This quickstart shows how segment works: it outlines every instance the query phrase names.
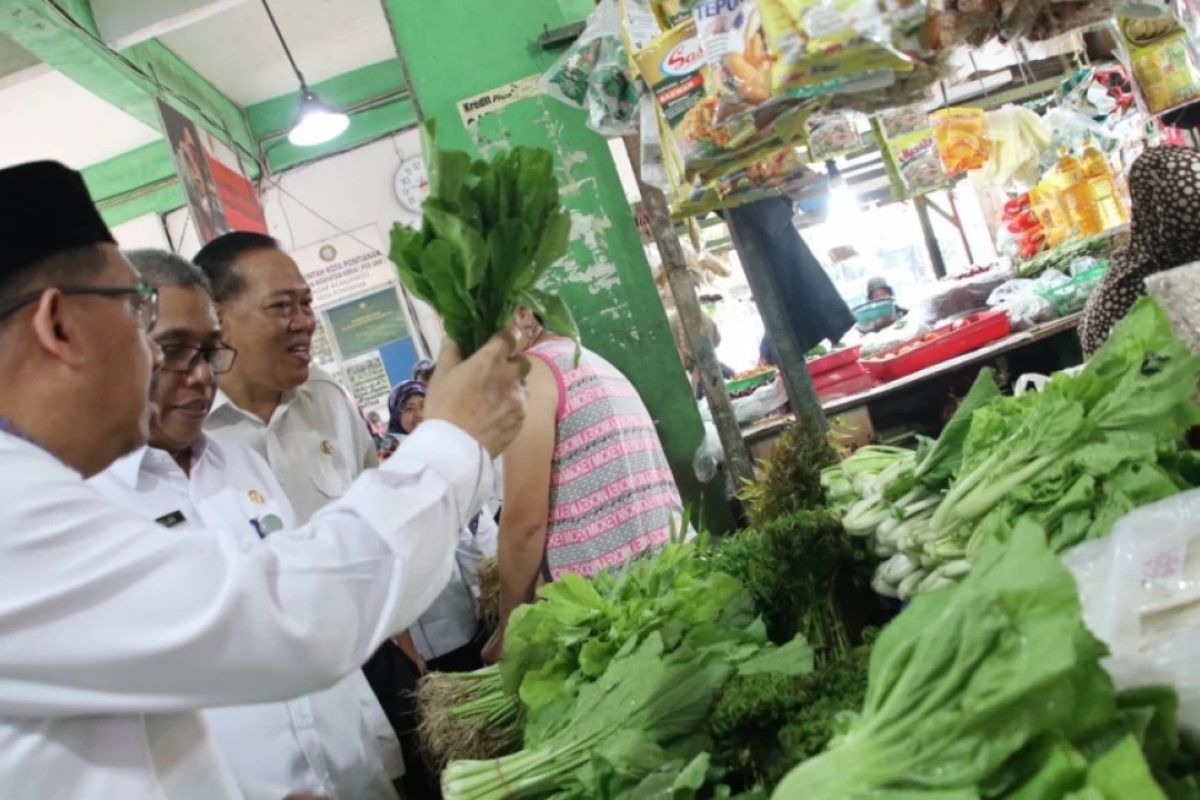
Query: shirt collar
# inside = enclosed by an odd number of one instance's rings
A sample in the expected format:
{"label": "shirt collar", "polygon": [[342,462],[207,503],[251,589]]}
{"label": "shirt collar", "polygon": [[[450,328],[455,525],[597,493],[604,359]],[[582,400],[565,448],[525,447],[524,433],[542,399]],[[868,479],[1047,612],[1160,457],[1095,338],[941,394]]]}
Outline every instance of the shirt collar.
{"label": "shirt collar", "polygon": [[[110,467],[112,474],[131,489],[136,489],[142,472],[150,470],[153,462],[175,465],[173,458],[165,451],[157,450],[148,446],[143,446],[134,452],[119,459]],[[209,450],[209,441],[206,436],[202,435],[192,446],[193,459],[192,463],[193,469]]]}
{"label": "shirt collar", "polygon": [[0,417],[0,432],[8,434],[21,440],[45,450],[45,448],[42,444],[31,437],[10,420],[4,417]]}
{"label": "shirt collar", "polygon": [[[218,389],[209,415],[210,417],[227,408],[240,415],[262,424],[260,418],[237,405],[226,393]],[[285,409],[292,404],[303,390],[308,386],[307,382],[296,389],[283,391],[280,402],[272,416],[273,420],[281,409]]]}

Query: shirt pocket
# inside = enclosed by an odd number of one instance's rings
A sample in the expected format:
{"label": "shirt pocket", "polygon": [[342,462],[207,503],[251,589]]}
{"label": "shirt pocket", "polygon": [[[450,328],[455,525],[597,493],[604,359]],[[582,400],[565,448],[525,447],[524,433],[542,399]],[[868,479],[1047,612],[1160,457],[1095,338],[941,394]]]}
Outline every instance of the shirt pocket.
{"label": "shirt pocket", "polygon": [[292,464],[286,469],[303,483],[309,483],[327,501],[339,498],[348,490],[356,474],[351,468],[346,444],[338,439],[328,437],[328,432],[309,430],[294,438],[283,455]]}

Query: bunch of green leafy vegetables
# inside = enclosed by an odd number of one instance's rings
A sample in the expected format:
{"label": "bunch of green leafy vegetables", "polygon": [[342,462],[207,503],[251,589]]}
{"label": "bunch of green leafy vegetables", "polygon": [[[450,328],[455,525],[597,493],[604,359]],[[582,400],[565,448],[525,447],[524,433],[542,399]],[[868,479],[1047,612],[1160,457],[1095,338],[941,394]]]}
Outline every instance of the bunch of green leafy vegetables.
{"label": "bunch of green leafy vegetables", "polygon": [[452,762],[443,775],[446,798],[468,800],[507,797],[651,797],[653,791],[670,791],[672,797],[726,797],[731,791],[721,783],[723,768],[711,762],[705,724],[722,687],[733,675],[804,674],[812,669],[813,651],[801,636],[777,647],[769,640],[748,593],[735,578],[715,569],[706,542],[670,545],[614,574],[603,573],[591,581],[569,574],[539,589],[539,601],[517,610],[507,628],[501,674],[508,690],[520,697],[524,709],[523,750],[499,759]]}
{"label": "bunch of green leafy vegetables", "polygon": [[715,568],[738,579],[753,599],[755,608],[762,617],[772,641],[783,642],[800,632],[813,645],[820,659],[846,651],[861,631],[848,628],[847,621],[859,618],[844,601],[856,592],[873,600],[869,586],[872,559],[860,542],[844,535],[840,516],[824,510],[799,509],[723,538],[714,552],[713,561]]}
{"label": "bunch of green leafy vegetables", "polygon": [[[876,571],[875,590],[902,599],[950,585],[969,572],[983,547],[1024,523],[1043,529],[1055,551],[1062,551],[1082,541],[1106,536],[1118,519],[1134,509],[1191,487],[1196,477],[1197,454],[1186,447],[1185,435],[1200,419],[1194,397],[1200,377],[1200,360],[1172,335],[1164,313],[1153,300],[1144,297],[1116,328],[1109,340],[1078,376],[1056,375],[1042,391],[1018,397],[1000,397],[990,375],[982,375],[937,443],[895,461],[862,486],[862,499],[848,506],[843,521],[848,533],[866,538],[877,556],[886,559]],[[845,465],[840,475],[827,474],[826,484],[844,494]]]}
{"label": "bunch of green leafy vegetables", "polygon": [[817,660],[813,672],[798,676],[767,674],[734,676],[725,686],[709,721],[709,731],[714,741],[714,759],[729,770],[726,780],[733,785],[773,788],[793,766],[820,753],[840,729],[847,714],[861,708],[866,692],[870,643],[865,643],[845,652]]}
{"label": "bunch of green leafy vegetables", "polygon": [[771,520],[800,509],[821,507],[824,503],[824,490],[821,483],[822,471],[838,463],[838,456],[823,431],[813,429],[802,423],[797,423],[785,430],[778,438],[770,455],[757,465],[754,479],[746,483],[738,497],[746,504],[752,521],[757,523]]}
{"label": "bunch of green leafy vegetables", "polygon": [[438,310],[450,338],[468,356],[509,323],[518,306],[528,306],[552,331],[578,339],[578,332],[570,310],[558,296],[535,288],[550,267],[567,253],[570,233],[570,213],[562,208],[551,153],[546,149],[518,146],[497,154],[490,161],[474,160],[465,152],[439,149],[435,139],[436,127],[431,120],[421,128],[422,146],[428,174],[429,195],[422,205],[422,223],[419,229],[396,223],[391,232],[390,256],[406,289]]}
{"label": "bunch of green leafy vegetables", "polygon": [[1084,754],[1086,765],[1072,771],[1059,790],[1045,787],[1061,770],[1056,752],[1036,749],[1046,743],[1078,743],[1111,726],[1119,716],[1115,688],[1099,663],[1106,650],[1084,627],[1074,582],[1036,526],[1021,525],[1006,544],[993,543],[963,583],[916,599],[882,632],[871,653],[867,693],[861,710],[831,742],[825,752],[796,766],[773,791],[775,800],[886,798],[910,800],[976,800],[985,796],[1043,800],[1071,796],[1086,798],[1162,796],[1140,746],[1124,738]]}

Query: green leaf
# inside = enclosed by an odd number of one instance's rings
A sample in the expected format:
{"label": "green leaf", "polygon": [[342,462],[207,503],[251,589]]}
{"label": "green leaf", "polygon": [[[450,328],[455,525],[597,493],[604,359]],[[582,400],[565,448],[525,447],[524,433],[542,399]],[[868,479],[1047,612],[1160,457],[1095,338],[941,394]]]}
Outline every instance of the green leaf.
{"label": "green leaf", "polygon": [[571,218],[569,210],[562,210],[550,216],[540,236],[533,258],[533,268],[529,273],[526,280],[516,287],[520,290],[532,288],[551,266],[565,256],[568,250],[571,230]]}
{"label": "green leaf", "polygon": [[570,309],[560,297],[540,290],[528,290],[521,295],[521,301],[538,315],[549,330],[572,339],[576,345],[576,365],[581,353],[580,336],[578,328]]}
{"label": "green leaf", "polygon": [[483,278],[488,261],[487,243],[479,231],[451,212],[432,203],[428,203],[424,208],[424,218],[436,235],[456,247],[463,270],[462,283],[467,290],[475,289]]}
{"label": "green leaf", "polygon": [[803,636],[798,635],[793,640],[782,646],[764,650],[754,657],[742,662],[738,667],[738,675],[752,675],[770,673],[787,676],[805,675],[814,669],[814,651]]}

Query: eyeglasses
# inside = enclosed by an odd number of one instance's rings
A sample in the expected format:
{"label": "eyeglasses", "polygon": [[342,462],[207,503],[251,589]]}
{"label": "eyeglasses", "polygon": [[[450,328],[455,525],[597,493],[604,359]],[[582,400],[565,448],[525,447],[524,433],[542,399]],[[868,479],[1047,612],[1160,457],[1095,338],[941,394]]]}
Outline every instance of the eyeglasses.
{"label": "eyeglasses", "polygon": [[65,296],[96,296],[114,298],[128,298],[130,305],[143,328],[148,331],[154,327],[158,318],[159,297],[157,288],[147,283],[143,282],[131,287],[98,287],[73,285],[41,288],[19,296],[0,305],[0,320],[5,319],[26,305],[37,301],[47,289],[55,289]]}
{"label": "eyeglasses", "polygon": [[203,361],[207,362],[213,374],[222,374],[231,371],[237,356],[237,350],[226,345],[206,346],[201,347],[169,344],[160,346],[162,354],[162,362],[160,369],[167,372],[190,373]]}

